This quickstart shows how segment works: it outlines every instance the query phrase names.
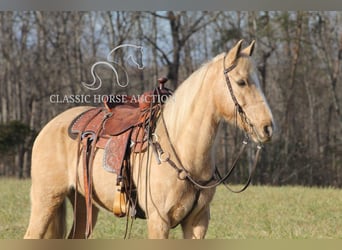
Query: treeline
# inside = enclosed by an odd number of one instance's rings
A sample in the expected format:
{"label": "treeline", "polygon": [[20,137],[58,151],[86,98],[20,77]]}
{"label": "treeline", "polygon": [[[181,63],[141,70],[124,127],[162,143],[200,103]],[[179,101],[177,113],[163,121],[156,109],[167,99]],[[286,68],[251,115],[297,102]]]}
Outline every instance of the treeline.
{"label": "treeline", "polygon": [[[342,43],[342,12],[294,12],[272,11],[249,12],[237,11],[232,12],[180,11],[136,12],[36,12],[0,12],[0,175],[23,177],[29,177],[31,148],[35,136],[51,118],[66,109],[79,104],[74,102],[52,102],[51,96],[77,95],[119,93],[139,93],[155,85],[158,77],[166,75],[170,80],[167,85],[173,89],[202,64],[216,55],[227,50],[238,40],[242,38],[248,42],[255,38],[257,42],[255,57],[263,89],[274,115],[277,129],[274,141],[266,145],[253,183],[276,185],[294,184],[342,187],[342,127],[341,100],[342,96],[341,77]],[[145,68],[141,71],[127,57],[131,51],[121,50],[116,56],[122,67],[129,75],[129,85],[124,89],[118,86],[116,77],[107,67],[98,67],[103,81],[102,88],[94,91],[83,87],[82,82],[91,83],[93,79],[89,69],[95,62],[104,61],[111,50],[121,44],[143,45],[142,62]],[[224,125],[218,137],[216,151],[218,164],[223,172],[227,168],[241,142],[233,127]],[[254,151],[250,150],[232,181],[241,182],[248,174],[246,166],[250,164]],[[119,74],[119,80],[125,81],[124,74]],[[138,59],[140,52],[133,52]]]}

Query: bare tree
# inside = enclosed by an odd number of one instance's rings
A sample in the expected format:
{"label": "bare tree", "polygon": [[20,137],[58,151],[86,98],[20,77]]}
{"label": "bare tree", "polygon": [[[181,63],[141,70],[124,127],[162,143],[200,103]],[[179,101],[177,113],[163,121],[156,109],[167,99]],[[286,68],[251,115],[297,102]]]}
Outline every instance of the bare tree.
{"label": "bare tree", "polygon": [[[169,25],[170,29],[171,43],[172,44],[171,51],[171,56],[169,56],[169,52],[165,51],[161,46],[147,36],[145,38],[161,55],[168,68],[168,72],[167,76],[170,80],[174,89],[178,84],[179,72],[181,53],[184,47],[192,35],[193,35],[207,25],[215,20],[218,14],[213,15],[215,16],[210,15],[206,12],[192,13],[191,19],[188,12],[180,11],[182,12],[168,11],[167,13],[163,14],[152,12],[150,14],[156,17],[167,21]],[[186,24],[186,20],[189,20]]]}

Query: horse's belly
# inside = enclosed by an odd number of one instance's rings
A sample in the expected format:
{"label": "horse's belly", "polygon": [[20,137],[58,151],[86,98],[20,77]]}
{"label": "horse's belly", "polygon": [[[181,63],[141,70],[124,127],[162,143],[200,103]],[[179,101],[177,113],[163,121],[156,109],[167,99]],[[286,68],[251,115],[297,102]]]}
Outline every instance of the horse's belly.
{"label": "horse's belly", "polygon": [[114,198],[115,194],[116,184],[115,186],[116,175],[112,174],[111,173],[113,179],[112,183],[100,183],[94,184],[94,191],[93,195],[94,203],[103,208],[111,212],[113,211]]}

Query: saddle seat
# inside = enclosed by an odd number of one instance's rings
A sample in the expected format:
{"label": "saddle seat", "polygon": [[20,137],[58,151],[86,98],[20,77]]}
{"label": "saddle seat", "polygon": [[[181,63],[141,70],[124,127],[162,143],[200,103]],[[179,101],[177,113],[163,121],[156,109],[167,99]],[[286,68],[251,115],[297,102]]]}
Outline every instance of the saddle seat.
{"label": "saddle seat", "polygon": [[119,105],[114,108],[110,109],[109,117],[105,121],[103,125],[103,134],[106,135],[116,136],[139,124],[142,120],[142,111],[136,103],[132,104],[125,104]]}

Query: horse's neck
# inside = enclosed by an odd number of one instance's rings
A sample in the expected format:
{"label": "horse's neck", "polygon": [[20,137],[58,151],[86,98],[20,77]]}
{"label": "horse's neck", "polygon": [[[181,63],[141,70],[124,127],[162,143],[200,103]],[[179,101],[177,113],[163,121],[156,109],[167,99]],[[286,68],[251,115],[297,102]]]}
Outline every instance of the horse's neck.
{"label": "horse's neck", "polygon": [[[207,72],[203,72],[203,77],[192,78],[195,82],[187,82],[187,85],[183,86],[176,92],[174,98],[169,102],[165,108],[165,122],[169,132],[170,140],[174,146],[177,154],[180,159],[181,163],[191,174],[194,178],[205,179],[209,179],[212,175],[211,151],[218,128],[219,120],[216,114],[214,98],[214,92],[210,90],[213,86],[204,80],[208,78]],[[201,84],[198,86],[195,84]]]}

